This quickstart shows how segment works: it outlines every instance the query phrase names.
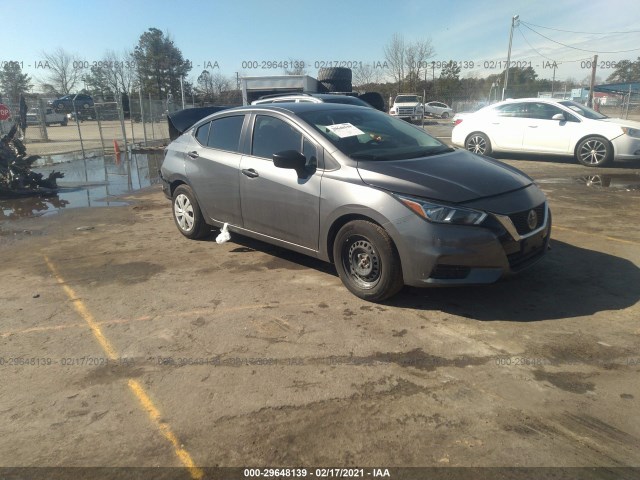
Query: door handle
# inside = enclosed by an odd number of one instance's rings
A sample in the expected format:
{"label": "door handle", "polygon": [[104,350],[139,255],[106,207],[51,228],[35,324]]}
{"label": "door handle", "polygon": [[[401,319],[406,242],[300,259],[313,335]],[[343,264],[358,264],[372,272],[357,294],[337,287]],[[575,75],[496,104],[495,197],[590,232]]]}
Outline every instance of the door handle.
{"label": "door handle", "polygon": [[194,159],[199,157],[199,154],[195,151],[190,151],[192,152],[188,152],[187,154],[190,158]]}
{"label": "door handle", "polygon": [[536,125],[530,125],[527,127],[532,128],[538,128],[538,126]]}
{"label": "door handle", "polygon": [[259,174],[252,168],[250,169],[243,169],[242,172],[244,175],[250,178],[254,178],[259,177]]}

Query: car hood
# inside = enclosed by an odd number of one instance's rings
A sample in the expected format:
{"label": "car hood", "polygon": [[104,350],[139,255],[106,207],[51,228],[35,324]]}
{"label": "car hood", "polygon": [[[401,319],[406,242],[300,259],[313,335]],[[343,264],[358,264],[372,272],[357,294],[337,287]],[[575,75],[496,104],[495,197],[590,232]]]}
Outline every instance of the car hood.
{"label": "car hood", "polygon": [[358,161],[357,167],[361,178],[368,185],[403,194],[455,203],[462,203],[521,189],[533,183],[525,174],[514,168],[489,158],[476,155],[463,149],[457,149],[452,152],[433,156],[406,160],[382,161]]}
{"label": "car hood", "polygon": [[632,128],[636,129],[640,129],[640,123],[639,121],[629,120],[618,118],[606,118],[599,121],[601,121],[615,124],[620,126]]}

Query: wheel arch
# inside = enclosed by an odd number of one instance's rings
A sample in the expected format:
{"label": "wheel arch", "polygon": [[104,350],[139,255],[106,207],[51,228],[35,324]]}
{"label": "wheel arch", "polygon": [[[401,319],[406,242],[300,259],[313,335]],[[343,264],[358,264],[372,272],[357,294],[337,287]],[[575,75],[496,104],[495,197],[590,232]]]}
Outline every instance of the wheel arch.
{"label": "wheel arch", "polygon": [[402,268],[402,264],[395,239],[395,232],[391,231],[387,228],[385,228],[385,223],[377,220],[371,216],[358,213],[347,213],[340,216],[333,221],[327,233],[325,246],[327,255],[330,262],[334,263],[333,251],[334,243],[338,233],[343,226],[352,221],[359,220],[367,221],[379,226],[381,228],[386,231],[390,238],[393,246],[397,253],[401,263],[400,267]]}
{"label": "wheel arch", "polygon": [[581,142],[588,138],[598,138],[603,140],[608,144],[611,149],[611,161],[615,156],[615,147],[612,141],[603,135],[599,134],[588,134],[578,138],[573,147],[573,154],[577,159],[577,149]]}

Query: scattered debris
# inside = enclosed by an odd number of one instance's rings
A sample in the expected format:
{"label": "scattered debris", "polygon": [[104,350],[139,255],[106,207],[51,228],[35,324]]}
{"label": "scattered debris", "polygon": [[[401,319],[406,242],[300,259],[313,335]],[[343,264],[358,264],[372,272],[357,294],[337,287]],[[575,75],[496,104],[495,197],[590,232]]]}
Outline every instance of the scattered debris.
{"label": "scattered debris", "polygon": [[27,155],[26,148],[20,139],[16,138],[19,125],[15,124],[8,133],[0,139],[0,198],[12,198],[22,196],[54,194],[59,190],[56,181],[64,176],[62,173],[53,171],[46,179],[42,174],[31,172],[31,165],[40,157],[36,155]]}

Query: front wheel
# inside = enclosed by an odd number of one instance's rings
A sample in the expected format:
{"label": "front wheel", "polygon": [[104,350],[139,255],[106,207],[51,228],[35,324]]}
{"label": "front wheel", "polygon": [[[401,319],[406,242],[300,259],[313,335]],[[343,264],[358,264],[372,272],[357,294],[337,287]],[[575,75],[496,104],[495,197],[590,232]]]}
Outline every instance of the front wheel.
{"label": "front wheel", "polygon": [[490,140],[482,133],[477,132],[472,134],[466,139],[465,144],[465,148],[470,151],[477,154],[486,156],[490,155],[492,151],[491,146]]}
{"label": "front wheel", "polygon": [[176,188],[173,195],[173,217],[176,225],[181,233],[186,237],[190,239],[196,239],[204,237],[210,230],[205,222],[195,197],[190,187],[183,184]]}
{"label": "front wheel", "polygon": [[604,138],[595,136],[583,139],[576,148],[576,159],[583,165],[591,167],[597,167],[605,165],[611,161],[612,153],[612,148],[610,143]]}
{"label": "front wheel", "polygon": [[401,290],[404,285],[400,260],[394,245],[387,232],[380,226],[366,220],[355,220],[344,225],[337,234],[333,247],[333,255],[337,271],[344,285],[354,294],[362,299],[374,302],[380,302],[394,295]]}

